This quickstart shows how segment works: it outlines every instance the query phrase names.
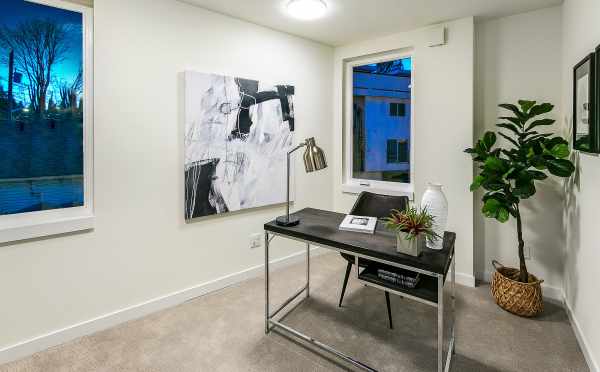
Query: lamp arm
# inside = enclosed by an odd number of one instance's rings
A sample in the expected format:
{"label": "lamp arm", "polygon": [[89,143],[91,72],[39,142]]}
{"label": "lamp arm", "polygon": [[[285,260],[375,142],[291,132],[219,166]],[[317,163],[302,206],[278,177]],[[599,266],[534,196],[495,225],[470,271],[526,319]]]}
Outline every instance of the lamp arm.
{"label": "lamp arm", "polygon": [[291,154],[301,148],[307,146],[306,142],[302,142],[294,148],[287,152],[287,160],[286,177],[287,181],[286,188],[286,221],[289,222],[290,212],[290,160]]}
{"label": "lamp arm", "polygon": [[304,142],[302,143],[301,143],[289,151],[287,152],[288,156],[292,154],[294,152],[301,148],[306,146],[306,143]]}

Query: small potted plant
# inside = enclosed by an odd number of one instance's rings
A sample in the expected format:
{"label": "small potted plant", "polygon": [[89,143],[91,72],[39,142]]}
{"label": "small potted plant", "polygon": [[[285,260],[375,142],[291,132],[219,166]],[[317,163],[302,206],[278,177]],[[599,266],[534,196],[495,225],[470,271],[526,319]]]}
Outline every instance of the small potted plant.
{"label": "small potted plant", "polygon": [[428,212],[427,208],[419,209],[412,207],[407,207],[405,211],[392,210],[391,215],[384,219],[386,228],[396,232],[397,240],[397,244],[396,248],[397,252],[414,256],[419,256],[426,239],[433,241],[437,241],[440,237],[433,229],[433,222],[435,218]]}

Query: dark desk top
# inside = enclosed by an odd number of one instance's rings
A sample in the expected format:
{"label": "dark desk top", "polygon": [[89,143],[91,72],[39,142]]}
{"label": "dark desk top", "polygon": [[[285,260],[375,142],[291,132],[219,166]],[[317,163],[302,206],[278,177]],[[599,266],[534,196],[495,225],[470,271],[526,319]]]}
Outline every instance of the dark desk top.
{"label": "dark desk top", "polygon": [[339,226],[346,215],[334,212],[310,208],[305,208],[293,214],[301,220],[299,225],[291,227],[278,226],[274,220],[263,225],[266,231],[301,239],[314,243],[324,245],[367,256],[377,258],[415,268],[438,274],[447,275],[454,249],[455,233],[445,231],[442,251],[424,248],[422,253],[418,258],[396,252],[396,237],[394,233],[386,229],[380,220],[377,225],[375,235],[339,230]]}

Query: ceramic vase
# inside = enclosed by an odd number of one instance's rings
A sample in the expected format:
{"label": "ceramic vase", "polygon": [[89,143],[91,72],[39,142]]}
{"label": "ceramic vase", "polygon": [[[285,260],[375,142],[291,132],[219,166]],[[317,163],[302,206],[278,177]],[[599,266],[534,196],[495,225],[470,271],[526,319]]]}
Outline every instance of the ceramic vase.
{"label": "ceramic vase", "polygon": [[427,208],[427,210],[431,215],[435,217],[433,225],[433,231],[441,237],[438,240],[434,241],[427,239],[427,247],[432,249],[441,250],[443,247],[443,235],[446,227],[448,214],[448,202],[444,193],[443,194],[442,184],[428,183],[427,188],[422,198],[421,204],[421,208]]}
{"label": "ceramic vase", "polygon": [[407,237],[408,234],[403,232],[397,232],[397,243],[396,250],[397,252],[413,256],[419,256],[425,243],[424,235],[422,235],[409,239]]}

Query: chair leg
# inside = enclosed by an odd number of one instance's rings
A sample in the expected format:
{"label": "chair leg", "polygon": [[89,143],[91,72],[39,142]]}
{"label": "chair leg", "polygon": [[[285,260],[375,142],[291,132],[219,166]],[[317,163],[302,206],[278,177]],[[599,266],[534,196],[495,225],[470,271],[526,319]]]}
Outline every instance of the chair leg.
{"label": "chair leg", "polygon": [[391,306],[389,292],[385,291],[385,295],[387,307],[388,316],[389,324],[389,328],[392,329],[393,329],[392,316],[391,310]]}
{"label": "chair leg", "polygon": [[348,263],[347,266],[342,289],[338,307],[341,307],[347,284],[352,266],[352,263]]}

